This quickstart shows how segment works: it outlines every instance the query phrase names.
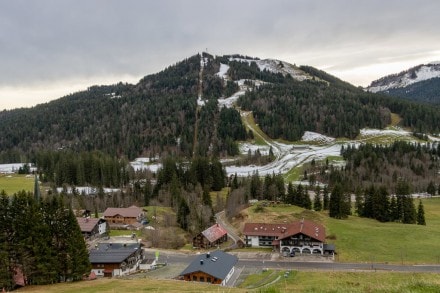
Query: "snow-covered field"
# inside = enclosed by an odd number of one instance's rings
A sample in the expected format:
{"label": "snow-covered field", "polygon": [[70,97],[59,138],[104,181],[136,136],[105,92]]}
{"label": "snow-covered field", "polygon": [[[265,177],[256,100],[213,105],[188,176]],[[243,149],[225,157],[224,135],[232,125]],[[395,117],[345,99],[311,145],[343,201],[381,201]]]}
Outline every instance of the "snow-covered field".
{"label": "snow-covered field", "polygon": [[411,135],[411,133],[407,131],[400,129],[393,130],[387,129],[383,130],[377,129],[361,129],[360,132],[361,135],[365,137],[378,136],[388,135],[393,136],[407,136]]}
{"label": "snow-covered field", "polygon": [[[18,172],[19,169],[25,165],[27,164],[25,163],[13,163],[9,164],[0,164],[0,173],[5,173],[9,174]],[[36,171],[36,167],[32,167],[30,163],[26,163],[30,166],[30,170],[32,171]]]}
{"label": "snow-covered field", "polygon": [[318,133],[307,131],[305,131],[304,135],[303,135],[301,140],[304,141],[312,141],[316,142],[329,143],[335,141],[335,138],[329,137]]}
{"label": "snow-covered field", "polygon": [[[75,187],[76,192],[80,194],[90,195],[93,194],[97,194],[99,190],[95,187],[91,187],[88,186],[84,187]],[[104,193],[111,193],[120,191],[120,189],[110,188],[103,188]],[[67,194],[71,194],[73,193],[73,189],[70,187],[69,186],[66,190]],[[60,193],[64,190],[63,189],[62,187],[58,187],[57,190],[58,193]]]}

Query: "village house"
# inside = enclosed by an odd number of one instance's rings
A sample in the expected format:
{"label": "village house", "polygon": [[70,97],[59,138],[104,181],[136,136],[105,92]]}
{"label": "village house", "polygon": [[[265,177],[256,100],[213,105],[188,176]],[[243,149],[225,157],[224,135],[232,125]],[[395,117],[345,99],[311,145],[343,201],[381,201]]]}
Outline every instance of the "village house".
{"label": "village house", "polygon": [[235,265],[239,259],[234,255],[232,255],[219,250],[214,251],[203,254],[198,255],[184,271],[180,275],[185,281],[189,281],[204,282],[215,284],[220,284],[221,286],[225,286],[230,278],[233,274],[235,270]]}
{"label": "village house", "polygon": [[119,225],[132,225],[140,222],[145,218],[145,214],[142,209],[134,205],[127,208],[107,208],[104,213],[104,219],[108,222],[110,226]]}
{"label": "village house", "polygon": [[227,231],[217,223],[203,231],[197,235],[193,238],[193,247],[198,248],[202,248],[204,249],[218,246],[220,244],[227,241],[228,238]]}
{"label": "village house", "polygon": [[108,224],[106,220],[101,218],[82,217],[78,217],[76,218],[82,233],[85,239],[86,238],[87,239],[96,237],[101,236],[107,233],[109,229]]}
{"label": "village house", "polygon": [[246,223],[243,230],[243,234],[245,235],[245,242],[246,246],[255,247],[271,247],[284,255],[289,254],[294,255],[295,253],[310,254],[317,254],[334,253],[334,245],[326,245],[325,242],[326,234],[324,226],[305,219],[288,224]]}
{"label": "village house", "polygon": [[92,266],[92,271],[98,276],[110,277],[117,276],[121,276],[136,272],[139,268],[140,264],[144,257],[143,250],[140,243],[100,243],[94,248],[90,250],[89,259]]}

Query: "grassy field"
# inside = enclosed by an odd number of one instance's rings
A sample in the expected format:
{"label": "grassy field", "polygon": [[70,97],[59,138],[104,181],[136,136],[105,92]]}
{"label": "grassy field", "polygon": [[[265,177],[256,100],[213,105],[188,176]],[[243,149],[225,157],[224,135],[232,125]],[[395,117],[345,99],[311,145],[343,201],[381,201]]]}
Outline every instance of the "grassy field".
{"label": "grassy field", "polygon": [[34,184],[34,176],[25,177],[27,176],[25,175],[13,174],[0,174],[0,191],[5,189],[6,194],[11,195],[19,191],[26,190],[24,191],[29,191],[33,192]]}
{"label": "grassy field", "polygon": [[404,292],[440,292],[440,279],[437,274],[424,274],[385,272],[320,272],[292,271],[288,273],[284,271],[269,271],[250,276],[241,284],[240,288],[228,288],[194,282],[188,282],[173,280],[161,280],[149,278],[128,280],[124,279],[100,279],[92,281],[87,281],[41,286],[29,286],[16,291],[19,292],[72,293],[76,292],[89,293],[99,293],[126,292],[134,293],[141,292],[336,292],[393,292],[397,293]]}
{"label": "grassy field", "polygon": [[338,254],[336,260],[342,262],[373,262],[401,264],[440,264],[440,252],[439,248],[440,234],[440,198],[423,199],[427,226],[392,223],[381,223],[375,220],[353,216],[345,220],[339,220],[328,217],[327,212],[316,212],[305,210],[295,206],[277,205],[265,207],[263,212],[255,212],[255,208],[251,207],[243,211],[233,224],[240,229],[244,225],[242,221],[251,222],[280,223],[289,222],[303,218],[311,220],[325,225],[327,236],[331,236],[328,242],[336,244]]}

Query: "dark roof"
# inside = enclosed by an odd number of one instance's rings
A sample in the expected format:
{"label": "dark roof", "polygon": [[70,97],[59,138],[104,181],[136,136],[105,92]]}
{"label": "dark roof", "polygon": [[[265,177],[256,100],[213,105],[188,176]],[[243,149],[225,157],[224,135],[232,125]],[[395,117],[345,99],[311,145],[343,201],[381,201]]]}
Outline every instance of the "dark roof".
{"label": "dark roof", "polygon": [[201,232],[206,238],[209,242],[213,242],[219,239],[228,233],[227,232],[223,227],[222,228],[219,224],[215,224],[202,232]]}
{"label": "dark roof", "polygon": [[[189,266],[180,274],[181,276],[200,271],[212,276],[223,281],[237,262],[238,258],[234,255],[229,254],[220,250],[216,250],[206,254],[201,254],[196,256]],[[200,263],[203,259],[203,264]],[[209,257],[207,256],[209,253]]]}
{"label": "dark roof", "polygon": [[98,264],[107,263],[121,263],[131,255],[139,249],[141,249],[140,243],[99,243],[98,246],[92,249],[89,254],[89,259],[91,263],[100,263]]}
{"label": "dark roof", "polygon": [[321,225],[308,220],[301,220],[288,224],[277,224],[255,223],[246,223],[243,230],[243,234],[249,236],[275,236],[279,238],[277,239],[282,239],[301,233],[324,243],[326,235],[324,226]]}
{"label": "dark roof", "polygon": [[82,232],[92,232],[95,227],[98,223],[100,219],[96,218],[90,218],[78,217],[76,218]]}
{"label": "dark roof", "polygon": [[104,217],[113,217],[117,215],[119,215],[123,217],[133,218],[137,218],[141,213],[143,213],[142,209],[136,206],[131,206],[127,208],[107,208],[104,213]]}

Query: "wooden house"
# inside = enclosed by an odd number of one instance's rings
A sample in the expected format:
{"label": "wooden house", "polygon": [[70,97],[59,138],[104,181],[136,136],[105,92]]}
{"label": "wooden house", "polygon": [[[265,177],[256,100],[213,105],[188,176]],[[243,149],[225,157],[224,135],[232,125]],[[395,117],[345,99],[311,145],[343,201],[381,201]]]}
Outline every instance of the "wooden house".
{"label": "wooden house", "polygon": [[110,277],[126,275],[135,272],[139,269],[139,266],[144,257],[143,250],[139,243],[100,243],[94,248],[90,250],[89,259],[92,266],[92,271],[98,276]]}
{"label": "wooden house", "polygon": [[109,229],[108,226],[107,221],[104,219],[99,218],[81,217],[76,217],[77,221],[79,225],[84,238],[92,238],[103,235],[103,234],[107,233]]}
{"label": "wooden house", "polygon": [[197,255],[195,259],[191,263],[180,275],[185,281],[208,282],[206,283],[218,284],[225,286],[235,270],[235,265],[239,259],[235,256],[219,250],[215,251],[204,254]]}
{"label": "wooden house", "polygon": [[127,208],[107,208],[104,213],[104,219],[111,225],[109,226],[116,225],[128,225],[133,224],[137,222],[141,222],[145,218],[145,214],[142,209],[134,205]]}
{"label": "wooden house", "polygon": [[197,235],[193,238],[193,247],[206,249],[207,248],[215,247],[220,244],[227,241],[228,238],[227,231],[222,227],[218,224],[214,224],[214,225],[208,228]]}
{"label": "wooden house", "polygon": [[252,247],[272,247],[284,254],[293,254],[297,253],[314,254],[334,253],[334,245],[329,246],[325,246],[325,242],[326,234],[324,226],[305,219],[288,224],[246,223],[243,230],[243,234],[245,235],[245,245]]}

